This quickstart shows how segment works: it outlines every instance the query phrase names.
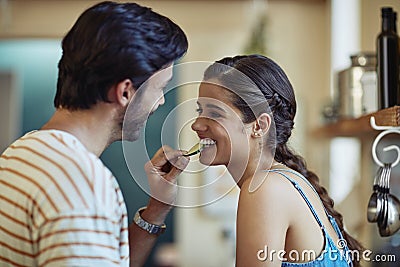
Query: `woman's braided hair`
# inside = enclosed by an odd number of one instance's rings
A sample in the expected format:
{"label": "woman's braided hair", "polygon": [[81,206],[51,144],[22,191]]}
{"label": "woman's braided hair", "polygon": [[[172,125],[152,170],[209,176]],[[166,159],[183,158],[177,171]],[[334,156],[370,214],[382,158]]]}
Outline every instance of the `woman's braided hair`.
{"label": "woman's braided hair", "polygon": [[[227,77],[229,71],[225,70],[222,72],[217,70],[225,69],[221,65],[232,68],[248,77],[258,88],[266,99],[273,116],[275,127],[275,160],[302,174],[312,185],[318,193],[327,212],[334,217],[347,243],[350,250],[357,250],[362,252],[363,248],[359,242],[348,234],[344,229],[342,215],[334,209],[334,202],[328,194],[327,190],[320,184],[318,176],[313,172],[307,169],[306,161],[294,152],[287,144],[292,132],[297,106],[293,88],[289,80],[283,70],[272,60],[264,56],[258,55],[227,57],[217,61],[206,70],[204,77],[205,80],[216,79],[223,83],[231,83],[224,85],[228,88],[232,88],[232,82],[226,82],[233,76]],[[254,122],[259,114],[255,114],[254,109],[247,103],[256,101],[250,99],[258,96],[251,92],[252,88],[247,89],[249,94],[244,95],[245,88],[240,88],[241,93],[231,92],[233,103],[242,113],[244,123]],[[354,266],[360,266],[358,259],[353,259]],[[246,100],[242,99],[244,96]]]}

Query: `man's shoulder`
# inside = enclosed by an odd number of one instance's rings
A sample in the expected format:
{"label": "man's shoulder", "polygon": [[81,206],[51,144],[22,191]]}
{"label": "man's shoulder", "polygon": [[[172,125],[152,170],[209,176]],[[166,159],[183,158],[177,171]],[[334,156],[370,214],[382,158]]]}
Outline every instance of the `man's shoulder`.
{"label": "man's shoulder", "polygon": [[69,153],[89,153],[82,143],[72,134],[64,131],[56,130],[35,130],[27,133],[15,142],[15,146],[26,144],[39,147],[44,150],[47,149],[55,151],[56,150],[69,150]]}
{"label": "man's shoulder", "polygon": [[117,187],[114,176],[111,172],[96,155],[92,154],[74,137],[61,132],[49,131],[35,131],[25,135],[11,145],[0,158],[0,172],[2,172],[1,179],[4,179],[12,187],[24,186],[25,195],[45,197],[50,199],[49,204],[54,203],[61,211],[65,208],[78,207],[89,207],[101,200],[101,198],[109,193],[114,194]]}
{"label": "man's shoulder", "polygon": [[56,178],[72,180],[84,178],[92,183],[95,177],[103,178],[105,176],[109,177],[112,175],[109,170],[97,156],[87,150],[81,142],[74,136],[66,132],[55,130],[39,130],[27,133],[12,144],[4,153],[2,157],[4,160],[3,164],[13,168],[18,168],[27,169],[34,168],[42,174],[46,176],[52,176]]}
{"label": "man's shoulder", "polygon": [[9,148],[20,150],[28,150],[38,155],[47,156],[45,155],[64,158],[68,161],[75,159],[79,160],[79,164],[84,164],[89,162],[104,167],[101,160],[95,155],[86,149],[86,147],[73,135],[67,132],[56,130],[38,130],[36,131],[32,131],[26,134],[13,143]]}

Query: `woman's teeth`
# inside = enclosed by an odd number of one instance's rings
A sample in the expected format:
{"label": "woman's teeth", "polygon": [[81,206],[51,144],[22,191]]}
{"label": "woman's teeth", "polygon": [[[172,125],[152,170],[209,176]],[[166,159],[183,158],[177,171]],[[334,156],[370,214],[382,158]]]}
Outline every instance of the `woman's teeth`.
{"label": "woman's teeth", "polygon": [[213,140],[209,138],[204,138],[206,139],[201,139],[199,143],[203,146],[206,147],[211,146],[216,144],[216,141]]}

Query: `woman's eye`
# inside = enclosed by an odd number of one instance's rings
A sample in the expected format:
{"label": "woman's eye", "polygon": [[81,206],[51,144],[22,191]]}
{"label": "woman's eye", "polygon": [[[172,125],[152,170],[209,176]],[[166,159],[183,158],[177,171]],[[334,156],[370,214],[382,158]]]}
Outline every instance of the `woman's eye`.
{"label": "woman's eye", "polygon": [[[218,118],[222,117],[222,115],[216,112],[211,111],[206,113],[208,114],[204,116],[207,116],[211,118]],[[197,108],[196,111],[199,114],[197,115],[202,115],[203,111],[203,109],[201,108]]]}
{"label": "woman's eye", "polygon": [[214,118],[218,118],[223,117],[218,113],[214,112],[210,112],[210,117]]}

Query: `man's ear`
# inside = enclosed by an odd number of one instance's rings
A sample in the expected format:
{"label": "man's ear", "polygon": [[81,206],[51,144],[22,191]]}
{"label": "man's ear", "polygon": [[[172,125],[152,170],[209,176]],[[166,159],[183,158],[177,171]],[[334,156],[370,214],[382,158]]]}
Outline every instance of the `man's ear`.
{"label": "man's ear", "polygon": [[130,79],[126,79],[118,83],[109,90],[108,96],[108,100],[112,102],[116,103],[122,106],[127,106],[135,93],[135,89],[131,80]]}
{"label": "man's ear", "polygon": [[254,137],[260,137],[266,134],[270,128],[272,121],[272,120],[271,116],[266,113],[262,113],[253,124],[252,135]]}

